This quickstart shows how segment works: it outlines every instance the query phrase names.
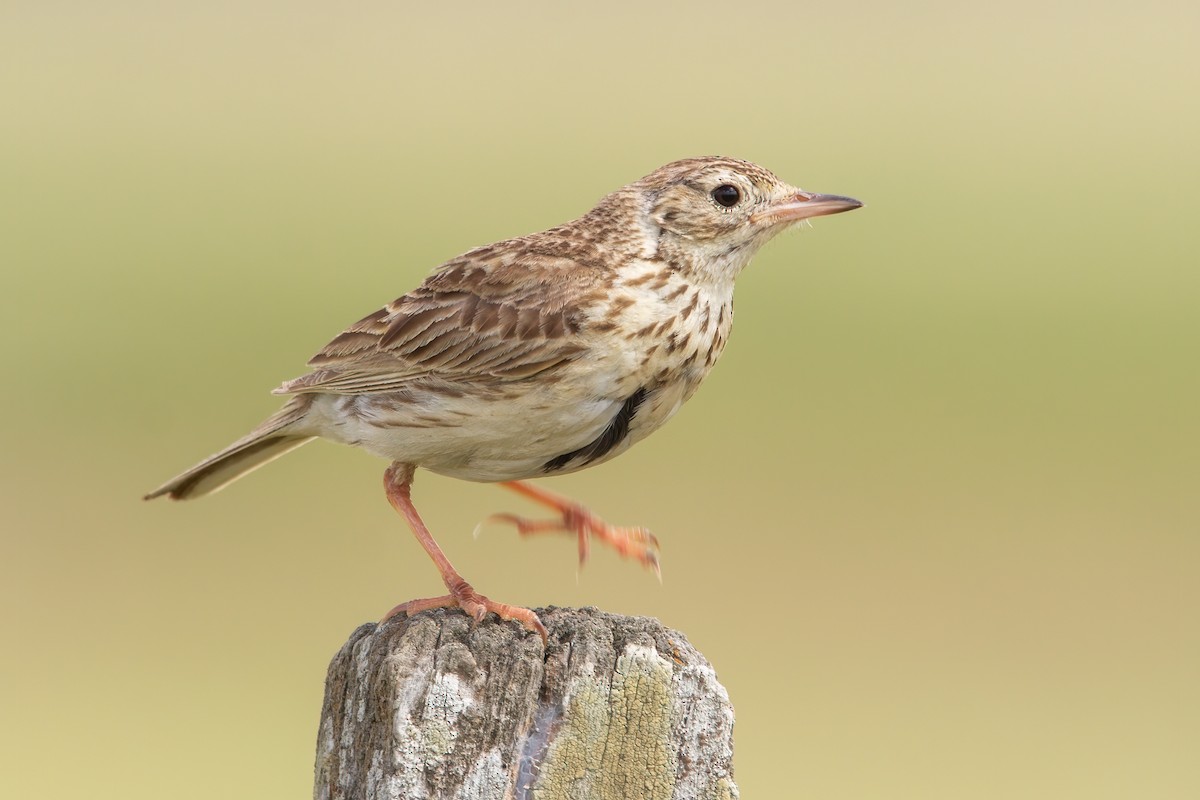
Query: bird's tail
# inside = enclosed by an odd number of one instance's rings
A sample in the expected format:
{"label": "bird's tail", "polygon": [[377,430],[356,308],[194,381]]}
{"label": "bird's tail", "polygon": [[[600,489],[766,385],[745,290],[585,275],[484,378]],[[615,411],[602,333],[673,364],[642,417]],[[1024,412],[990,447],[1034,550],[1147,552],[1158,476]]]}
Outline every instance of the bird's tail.
{"label": "bird's tail", "polygon": [[177,500],[199,497],[218,490],[231,482],[315,438],[312,434],[298,432],[299,424],[308,410],[313,398],[305,394],[294,398],[281,410],[258,426],[252,432],[146,495],[144,499],[148,500],[165,495]]}

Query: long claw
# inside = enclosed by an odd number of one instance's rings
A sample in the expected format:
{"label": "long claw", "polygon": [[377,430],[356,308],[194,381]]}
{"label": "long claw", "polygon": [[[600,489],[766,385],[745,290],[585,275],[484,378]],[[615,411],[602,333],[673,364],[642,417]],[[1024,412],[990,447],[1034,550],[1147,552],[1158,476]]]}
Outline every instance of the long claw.
{"label": "long claw", "polygon": [[652,553],[648,555],[645,565],[653,571],[653,572],[661,586],[663,582],[661,566],[657,553]]}
{"label": "long claw", "polygon": [[502,522],[514,525],[522,536],[538,533],[563,532],[568,530],[560,520],[532,520],[512,514],[504,513],[497,513],[486,518],[483,523]]}

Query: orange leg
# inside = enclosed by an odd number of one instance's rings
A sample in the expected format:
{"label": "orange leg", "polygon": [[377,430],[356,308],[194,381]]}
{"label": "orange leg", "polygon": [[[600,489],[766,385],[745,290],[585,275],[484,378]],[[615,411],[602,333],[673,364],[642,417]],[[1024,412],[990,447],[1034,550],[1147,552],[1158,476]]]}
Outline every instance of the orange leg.
{"label": "orange leg", "polygon": [[610,525],[579,504],[567,498],[524,482],[512,481],[498,484],[558,512],[562,516],[558,519],[531,520],[510,514],[496,514],[488,519],[512,523],[523,536],[542,533],[567,533],[577,536],[580,565],[585,564],[590,552],[590,540],[594,538],[612,547],[622,556],[636,559],[649,568],[661,579],[657,540],[647,529],[640,527],[618,527]]}
{"label": "orange leg", "polygon": [[545,644],[549,638],[547,632],[535,613],[528,609],[495,602],[481,595],[456,571],[423,522],[411,500],[411,491],[414,469],[411,465],[393,462],[386,471],[384,480],[387,496],[393,507],[405,517],[418,541],[435,564],[450,594],[437,597],[414,600],[398,605],[385,615],[383,622],[401,614],[412,615],[428,609],[443,607],[459,607],[478,622],[482,621],[489,612],[497,614],[501,619],[518,621],[526,628],[540,635]]}

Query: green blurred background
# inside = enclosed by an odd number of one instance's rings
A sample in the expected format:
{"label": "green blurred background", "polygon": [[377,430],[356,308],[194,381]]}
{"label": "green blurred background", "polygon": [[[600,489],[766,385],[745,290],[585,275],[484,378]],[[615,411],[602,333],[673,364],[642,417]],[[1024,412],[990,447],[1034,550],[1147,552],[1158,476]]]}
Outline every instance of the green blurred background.
{"label": "green blurred background", "polygon": [[583,500],[614,522],[649,524],[663,540],[664,583],[604,551],[577,577],[571,542],[471,530],[489,512],[535,510],[495,488],[421,475],[415,497],[457,566],[483,590],[510,603],[581,605],[656,616],[686,633],[714,663],[737,708],[736,775],[746,798],[1179,798],[1200,796],[1200,273],[1195,242],[1200,181],[1200,10],[1186,3],[927,3],[610,5],[589,14],[558,4],[487,4],[416,10],[389,3],[6,3],[0,14],[0,291],[6,356],[0,491],[1,754],[8,797],[306,797],[326,662],[355,627],[405,599],[439,591],[436,573],[381,495],[382,461],[320,442],[197,504],[141,503],[140,494],[249,429],[277,406],[267,393],[345,325],[411,288],[437,263],[472,246],[550,226],[584,211],[601,195],[675,158],[718,153],[753,159],[804,188],[859,196],[868,207],[783,238],[764,251],[740,281],[736,335],[709,384],[670,426],[616,463],[546,484]]}

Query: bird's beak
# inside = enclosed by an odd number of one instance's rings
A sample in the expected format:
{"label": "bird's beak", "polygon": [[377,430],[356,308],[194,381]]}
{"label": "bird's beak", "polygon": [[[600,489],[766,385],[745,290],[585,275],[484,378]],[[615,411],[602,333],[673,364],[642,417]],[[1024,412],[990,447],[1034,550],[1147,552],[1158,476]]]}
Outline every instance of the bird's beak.
{"label": "bird's beak", "polygon": [[797,221],[809,218],[840,213],[862,207],[863,203],[853,198],[835,195],[813,193],[797,190],[796,192],[780,200],[753,214],[750,218],[753,223],[767,223],[772,224]]}

